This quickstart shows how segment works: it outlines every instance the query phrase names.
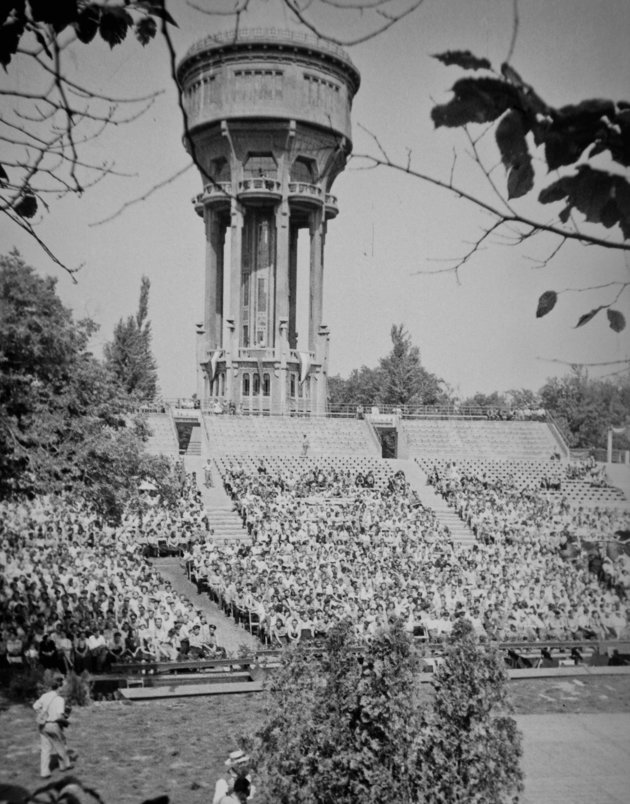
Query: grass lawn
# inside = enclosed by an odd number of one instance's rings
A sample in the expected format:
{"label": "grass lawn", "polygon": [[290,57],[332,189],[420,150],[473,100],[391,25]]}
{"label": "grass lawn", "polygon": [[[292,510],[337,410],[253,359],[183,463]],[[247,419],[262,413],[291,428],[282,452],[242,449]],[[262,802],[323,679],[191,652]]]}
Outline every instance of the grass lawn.
{"label": "grass lawn", "polygon": [[[79,754],[74,773],[84,782],[99,791],[107,804],[138,804],[146,798],[167,792],[174,804],[210,804],[216,780],[223,770],[223,763],[229,752],[237,747],[238,734],[252,732],[262,720],[264,695],[250,694],[166,700],[142,703],[104,702],[74,709],[68,735],[69,746]],[[509,688],[518,714],[630,712],[630,675],[573,679],[512,681]],[[33,710],[26,705],[5,705],[0,712],[0,782],[21,785],[32,791],[39,783],[39,741]]]}

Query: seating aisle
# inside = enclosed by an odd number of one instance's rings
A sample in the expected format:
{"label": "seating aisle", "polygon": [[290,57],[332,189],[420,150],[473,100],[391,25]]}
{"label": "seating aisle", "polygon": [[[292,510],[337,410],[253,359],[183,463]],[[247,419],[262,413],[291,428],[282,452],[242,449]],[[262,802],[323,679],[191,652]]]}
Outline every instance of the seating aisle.
{"label": "seating aisle", "polygon": [[242,520],[234,510],[232,502],[224,490],[222,481],[215,466],[212,467],[212,481],[213,485],[209,487],[205,485],[204,467],[205,463],[201,457],[186,455],[184,460],[186,471],[196,473],[198,483],[214,535],[217,540],[229,540],[250,541],[247,532],[243,529]]}
{"label": "seating aisle", "polygon": [[238,654],[240,648],[244,645],[254,653],[260,651],[261,647],[260,641],[243,628],[236,625],[223,612],[206,594],[198,594],[196,586],[186,578],[179,558],[161,558],[153,560],[153,565],[160,573],[164,579],[169,581],[175,591],[189,599],[197,609],[202,610],[208,617],[210,622],[216,625],[216,632],[217,644],[225,649],[230,657]]}
{"label": "seating aisle", "polygon": [[440,495],[436,494],[432,486],[428,485],[427,476],[413,460],[398,460],[390,461],[394,470],[402,470],[412,489],[416,492],[418,497],[424,506],[433,510],[441,524],[447,526],[455,542],[466,545],[472,545],[475,541],[475,537],[472,531]]}

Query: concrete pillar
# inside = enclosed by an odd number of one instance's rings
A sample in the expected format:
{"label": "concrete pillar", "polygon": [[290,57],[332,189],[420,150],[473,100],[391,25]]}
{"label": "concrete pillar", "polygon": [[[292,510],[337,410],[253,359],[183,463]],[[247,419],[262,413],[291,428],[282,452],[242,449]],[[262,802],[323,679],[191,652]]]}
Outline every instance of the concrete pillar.
{"label": "concrete pillar", "polygon": [[213,350],[219,347],[221,343],[221,325],[223,308],[222,287],[222,244],[220,234],[220,223],[217,215],[212,209],[205,207],[204,214],[206,245],[204,325],[208,347]]}
{"label": "concrete pillar", "polygon": [[224,282],[225,266],[224,262],[225,252],[225,239],[227,227],[225,221],[220,221],[217,227],[217,241],[218,245],[217,262],[216,296],[217,302],[216,326],[217,340],[217,346],[223,349],[223,322],[225,305],[224,296]]}
{"label": "concrete pillar", "polygon": [[322,323],[323,287],[323,267],[324,227],[325,227],[323,210],[319,208],[310,215],[310,261],[309,324],[309,351],[315,352],[317,333]]}
{"label": "concrete pillar", "polygon": [[224,347],[226,354],[226,386],[225,395],[228,400],[237,401],[234,370],[238,364],[238,350],[240,335],[240,300],[242,253],[243,216],[243,209],[234,197],[231,202],[231,263],[224,272]]}
{"label": "concrete pillar", "polygon": [[297,273],[298,241],[299,231],[298,227],[294,226],[290,228],[289,247],[289,303],[288,326],[288,341],[290,349],[297,349],[296,326],[297,292]]}
{"label": "concrete pillar", "polygon": [[287,320],[289,316],[290,260],[290,242],[289,209],[288,200],[285,195],[277,208],[275,217],[276,227],[276,257],[275,290],[274,340],[272,345],[278,350],[280,346],[280,323]]}

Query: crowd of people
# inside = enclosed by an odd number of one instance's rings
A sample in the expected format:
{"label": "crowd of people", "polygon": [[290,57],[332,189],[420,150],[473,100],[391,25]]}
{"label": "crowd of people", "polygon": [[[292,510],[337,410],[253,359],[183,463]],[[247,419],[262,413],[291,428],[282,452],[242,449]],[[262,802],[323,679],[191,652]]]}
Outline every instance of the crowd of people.
{"label": "crowd of people", "polygon": [[11,665],[39,665],[52,670],[101,672],[121,661],[145,661],[224,655],[223,649],[216,642],[216,628],[191,602],[175,592],[150,563],[145,554],[162,539],[168,541],[181,553],[193,543],[209,538],[207,518],[197,490],[195,477],[184,478],[179,502],[172,511],[148,505],[142,513],[130,511],[116,527],[104,523],[80,501],[71,495],[43,497],[30,501],[0,502],[0,663]]}
{"label": "crowd of people", "polygon": [[[245,541],[231,543],[215,540],[194,475],[183,478],[180,501],[172,511],[150,503],[126,515],[118,526],[107,525],[70,495],[0,503],[0,662],[11,665],[40,664],[49,669],[101,672],[121,661],[146,661],[222,656],[211,622],[157,573],[147,556],[162,544],[182,555],[194,578],[238,623],[243,621],[271,646],[324,635],[341,618],[352,618],[358,640],[368,640],[393,617],[403,618],[410,632],[429,638],[447,636],[457,618],[468,617],[481,637],[502,640],[630,638],[630,559],[624,550],[606,550],[611,534],[630,527],[629,512],[594,508],[574,508],[564,499],[533,488],[518,488],[507,479],[479,478],[450,466],[436,466],[428,478],[476,534],[473,547],[457,544],[432,510],[423,506],[400,472],[386,475],[323,464],[285,472],[263,459],[254,470],[235,463],[224,474],[224,485],[242,519]],[[592,572],[593,543],[601,558],[597,573]]]}
{"label": "crowd of people", "polygon": [[[460,470],[453,461],[444,466],[435,466],[428,480],[471,528],[477,539],[474,552],[486,554],[486,564],[498,563],[502,568],[503,582],[508,581],[506,593],[515,605],[512,631],[518,630],[519,621],[525,626],[528,638],[629,638],[630,598],[630,558],[623,550],[610,548],[619,544],[614,535],[630,525],[630,511],[612,508],[573,506],[563,497],[548,495],[541,489],[522,489],[508,479],[495,478],[491,481]],[[594,551],[602,557],[603,573],[592,573],[589,560]]]}
{"label": "crowd of people", "polygon": [[294,476],[267,473],[264,463],[254,472],[235,469],[226,473],[224,483],[251,536],[251,545],[197,544],[187,557],[194,575],[236,620],[249,617],[266,642],[275,646],[322,634],[342,616],[353,619],[358,639],[369,639],[392,616],[403,617],[410,631],[431,637],[448,635],[458,617],[469,618],[480,635],[499,640],[616,638],[629,637],[628,569],[624,558],[619,560],[619,584],[603,584],[589,569],[579,547],[573,559],[567,552],[571,534],[590,525],[595,515],[602,534],[609,532],[616,514],[572,511],[565,501],[552,502],[539,492],[518,490],[469,478],[432,476],[436,489],[446,495],[477,535],[474,547],[454,544],[447,529],[441,525],[433,512],[421,506],[402,477],[392,478],[387,487],[365,488],[352,473],[317,470]]}

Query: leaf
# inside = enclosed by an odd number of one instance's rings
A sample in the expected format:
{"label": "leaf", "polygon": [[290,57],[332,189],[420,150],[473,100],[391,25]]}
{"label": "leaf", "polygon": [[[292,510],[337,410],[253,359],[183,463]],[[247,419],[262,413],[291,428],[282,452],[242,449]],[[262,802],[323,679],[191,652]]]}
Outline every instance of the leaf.
{"label": "leaf", "polygon": [[626,325],[625,317],[621,312],[611,309],[607,309],[607,315],[610,327],[614,332],[618,333],[624,330]]}
{"label": "leaf", "polygon": [[546,291],[539,298],[535,317],[540,318],[548,314],[555,306],[557,302],[557,293],[554,291]]}
{"label": "leaf", "polygon": [[575,328],[578,328],[582,326],[591,321],[600,310],[603,309],[603,305],[593,309],[588,313],[582,315],[579,319],[577,324]]}
{"label": "leaf", "polygon": [[527,122],[523,114],[515,109],[511,109],[501,120],[497,128],[495,136],[501,155],[503,163],[508,170],[508,179],[507,186],[509,199],[523,196],[532,189],[534,181],[534,173],[525,135],[529,129]]}
{"label": "leaf", "polygon": [[82,43],[87,44],[93,40],[99,28],[101,10],[97,5],[91,4],[82,9],[74,24],[74,26],[77,37]]}
{"label": "leaf", "polygon": [[13,19],[0,27],[0,64],[6,68],[11,61],[13,55],[16,53],[19,43],[21,37],[24,32],[26,22],[24,17],[20,16]]}
{"label": "leaf", "polygon": [[167,23],[178,27],[176,22],[165,7],[163,0],[138,0],[137,6],[145,9],[148,14],[163,20]]}
{"label": "leaf", "polygon": [[37,198],[30,192],[26,192],[13,207],[14,211],[23,218],[31,218],[37,213]]}
{"label": "leaf", "polygon": [[433,54],[433,58],[435,58],[447,66],[455,65],[467,69],[477,70],[478,69],[491,69],[491,63],[485,58],[480,58],[475,56],[468,50],[461,51],[457,50],[449,51],[439,54]]}
{"label": "leaf", "polygon": [[630,239],[630,185],[624,176],[611,174],[600,170],[595,170],[587,165],[580,165],[575,175],[563,177],[542,190],[539,196],[539,201],[544,204],[566,199],[567,204],[564,214],[567,219],[572,208],[578,209],[589,222],[600,224],[608,228],[618,223],[625,239]]}
{"label": "leaf", "polygon": [[534,171],[532,165],[531,159],[528,154],[520,164],[516,164],[509,170],[507,185],[509,199],[522,197],[532,189],[534,184]]}
{"label": "leaf", "polygon": [[471,123],[481,123],[492,122],[502,115],[507,110],[519,105],[519,93],[517,88],[513,87],[501,79],[489,78],[463,78],[456,82],[452,88],[454,98],[446,104],[435,106],[430,113],[435,126],[459,127]]}
{"label": "leaf", "polygon": [[123,8],[115,7],[110,8],[103,8],[99,25],[99,31],[101,38],[109,44],[111,48],[121,43],[126,37],[128,29],[133,25],[133,19]]}
{"label": "leaf", "polygon": [[134,30],[137,39],[143,47],[150,42],[155,36],[157,29],[157,25],[154,19],[150,17],[145,17],[137,23]]}
{"label": "leaf", "polygon": [[78,5],[77,0],[47,0],[29,0],[32,15],[34,20],[51,25],[58,34],[61,31],[77,19]]}

